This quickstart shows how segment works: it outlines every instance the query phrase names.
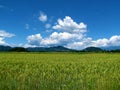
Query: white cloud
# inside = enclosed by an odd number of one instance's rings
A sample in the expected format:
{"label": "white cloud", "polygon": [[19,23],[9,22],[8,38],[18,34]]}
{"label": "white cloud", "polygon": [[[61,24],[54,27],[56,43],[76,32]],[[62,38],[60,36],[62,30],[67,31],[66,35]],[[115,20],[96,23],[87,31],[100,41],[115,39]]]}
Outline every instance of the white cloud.
{"label": "white cloud", "polygon": [[[40,46],[44,47],[53,46],[59,46],[59,45],[67,47],[67,48],[76,49],[80,50],[81,49],[92,46],[98,47],[111,46],[120,46],[120,36],[118,35],[113,36],[108,39],[106,38],[95,40],[94,41],[91,37],[87,37],[86,35],[87,29],[87,25],[82,22],[80,23],[75,22],[71,17],[67,16],[62,20],[63,19],[58,19],[57,23],[56,25],[52,27],[52,28],[57,31],[55,31],[52,33],[47,37],[42,37],[41,34],[37,34],[28,36],[27,38],[28,42],[27,46]],[[49,29],[49,25],[47,26],[46,24],[46,28],[48,27]]]}
{"label": "white cloud", "polygon": [[8,45],[4,40],[5,38],[9,38],[15,36],[15,35],[7,32],[3,30],[0,30],[0,45]]}
{"label": "white cloud", "polygon": [[40,46],[44,47],[45,45],[45,47],[54,46],[58,45],[59,42],[55,39],[53,40],[49,38],[45,38],[40,42]]}
{"label": "white cloud", "polygon": [[120,35],[114,35],[116,36],[111,36],[109,39],[105,38],[96,40],[92,40],[91,42],[91,46],[101,47],[112,46],[120,46]]}
{"label": "white cloud", "polygon": [[113,36],[108,39],[106,38],[100,39],[93,41],[92,42],[93,46],[99,47],[112,46],[120,46],[120,35],[117,35]]}
{"label": "white cloud", "polygon": [[[53,29],[60,30],[60,32],[54,32],[50,35],[49,36],[44,38],[39,34],[37,34],[29,36],[28,37],[27,39],[29,44],[31,45],[46,46],[56,46],[58,45],[67,46],[68,44],[80,41],[85,37],[84,32],[88,31],[87,30],[86,28],[88,27],[83,23],[82,22],[78,24],[74,21],[73,21],[71,17],[67,16],[63,19],[64,20],[58,19],[58,24],[54,26],[53,25]],[[46,23],[46,28],[49,28],[50,27],[49,23],[48,26]],[[36,38],[36,35],[39,35],[39,38]]]}
{"label": "white cloud", "polygon": [[73,41],[82,39],[83,35],[81,34],[82,35],[78,34],[80,35],[76,34],[72,34],[67,32],[61,32],[59,33],[55,32],[51,34],[50,37],[51,39],[55,39],[59,41],[60,42],[68,42],[66,43],[70,42],[74,42]]}
{"label": "white cloud", "polygon": [[[76,35],[75,34],[71,34],[67,32],[60,33],[54,32],[50,35],[49,40],[52,41],[52,40],[56,42],[54,43],[60,45],[65,45],[75,39],[73,38],[76,38]],[[53,44],[53,43],[52,42],[52,44]]]}
{"label": "white cloud", "polygon": [[110,45],[109,44],[109,40],[105,38],[101,39],[100,39],[93,41],[92,40],[92,45],[98,47],[102,47]]}
{"label": "white cloud", "polygon": [[116,36],[112,36],[109,40],[109,43],[112,45],[116,46],[120,46],[120,35],[118,36],[119,35],[114,35]]}
{"label": "white cloud", "polygon": [[41,47],[56,46],[61,45],[66,47],[68,48],[81,50],[81,49],[92,46],[98,47],[111,46],[120,46],[120,36],[113,36],[109,39],[104,38],[102,39],[94,40],[91,38],[83,36],[77,36],[77,34],[73,34],[66,32],[61,33],[55,32],[53,32],[50,36],[46,38],[41,38],[43,37],[39,34],[37,34],[29,36],[28,36],[27,40],[28,38],[28,46],[43,46]]}
{"label": "white cloud", "polygon": [[3,42],[3,38],[0,37],[0,45],[5,45],[6,44],[4,40]]}
{"label": "white cloud", "polygon": [[34,34],[36,35],[31,35],[27,37],[28,43],[28,44],[32,45],[36,45],[39,46],[42,39],[42,38],[41,34]]}
{"label": "white cloud", "polygon": [[40,15],[38,19],[43,22],[46,22],[47,20],[47,15],[42,12],[40,12]]}
{"label": "white cloud", "polygon": [[96,40],[91,39],[93,38],[89,38],[85,37],[87,38],[83,37],[85,38],[79,42],[78,40],[78,42],[74,42],[67,45],[66,47],[73,49],[81,49],[92,46],[97,47],[101,47],[114,46],[120,46],[120,36],[116,35],[109,38],[110,39],[105,38]]}
{"label": "white cloud", "polygon": [[65,31],[71,33],[83,33],[87,31],[86,29],[87,27],[87,25],[86,25],[82,22],[78,24],[73,20],[72,19],[71,17],[67,16],[63,19],[64,20],[58,19],[57,23],[58,21],[58,24],[54,26],[53,25],[53,29],[59,30],[64,32]]}
{"label": "white cloud", "polygon": [[73,36],[71,34],[66,32],[60,33],[55,32],[51,34],[50,37],[51,39],[55,39],[59,40],[57,39],[61,40],[64,39],[62,40],[67,40]]}
{"label": "white cloud", "polygon": [[4,38],[7,37],[11,37],[15,36],[15,35],[7,32],[3,30],[0,30],[0,37]]}
{"label": "white cloud", "polygon": [[53,32],[50,36],[46,38],[41,38],[43,37],[39,34],[37,34],[29,36],[28,37],[27,39],[29,44],[31,45],[46,46],[55,46],[60,45],[65,46],[69,43],[76,41],[78,41],[82,39],[82,37],[85,37],[81,34],[82,35],[73,34],[66,32],[57,33],[59,32]]}
{"label": "white cloud", "polygon": [[92,45],[92,38],[85,38],[85,37],[79,41],[75,41],[71,43],[68,43],[65,47],[72,49],[75,49],[80,50],[84,48],[88,47]]}
{"label": "white cloud", "polygon": [[46,29],[47,27],[47,29],[51,27],[51,24],[47,23],[45,26]]}

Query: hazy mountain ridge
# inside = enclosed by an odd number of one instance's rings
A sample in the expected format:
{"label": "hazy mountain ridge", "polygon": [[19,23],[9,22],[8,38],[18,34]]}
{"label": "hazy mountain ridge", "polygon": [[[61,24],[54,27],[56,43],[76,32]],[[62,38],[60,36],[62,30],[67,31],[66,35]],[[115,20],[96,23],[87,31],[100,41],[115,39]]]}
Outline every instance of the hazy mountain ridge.
{"label": "hazy mountain ridge", "polygon": [[119,49],[120,51],[120,46],[110,46],[106,47],[101,47],[101,49],[106,50],[118,50]]}
{"label": "hazy mountain ridge", "polygon": [[25,51],[28,52],[67,52],[74,51],[76,50],[69,49],[61,46],[49,47],[31,47],[25,48],[21,47],[17,47],[3,46],[1,44],[0,49],[1,52],[13,51],[22,52],[22,51],[25,52]]}
{"label": "hazy mountain ridge", "polygon": [[13,47],[7,46],[0,45],[0,51],[8,51]]}
{"label": "hazy mountain ridge", "polygon": [[105,47],[100,47],[102,48],[96,47],[88,47],[84,49],[80,50],[77,50],[69,49],[65,47],[61,46],[47,47],[30,47],[26,48],[20,47],[13,47],[0,45],[0,51],[3,52],[13,51],[18,52],[75,52],[73,51],[77,52],[81,51],[79,52],[97,52],[112,51],[120,51],[120,46]]}
{"label": "hazy mountain ridge", "polygon": [[72,51],[74,50],[70,49],[60,46],[56,46],[54,47],[33,47],[35,48],[31,47],[27,48],[28,51],[34,52],[38,51],[39,53],[39,51],[44,52],[54,52],[52,51],[57,52],[67,52]]}

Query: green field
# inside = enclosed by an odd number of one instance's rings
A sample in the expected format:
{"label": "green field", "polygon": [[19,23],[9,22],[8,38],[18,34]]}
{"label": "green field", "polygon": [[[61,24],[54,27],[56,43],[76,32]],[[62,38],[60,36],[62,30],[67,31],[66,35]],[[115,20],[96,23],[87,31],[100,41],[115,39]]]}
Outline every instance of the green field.
{"label": "green field", "polygon": [[116,53],[112,54],[108,53],[87,53],[89,54],[81,53],[0,53],[0,90],[120,90],[120,55]]}

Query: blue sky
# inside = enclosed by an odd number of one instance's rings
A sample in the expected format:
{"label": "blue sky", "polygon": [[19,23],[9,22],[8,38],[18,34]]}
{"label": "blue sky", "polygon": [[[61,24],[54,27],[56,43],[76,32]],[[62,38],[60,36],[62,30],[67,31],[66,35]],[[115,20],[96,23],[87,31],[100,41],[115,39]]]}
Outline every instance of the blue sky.
{"label": "blue sky", "polygon": [[118,0],[0,0],[0,45],[20,46],[27,47],[34,46],[32,47],[40,46],[44,47],[61,45],[69,48],[76,49],[81,49],[90,46],[97,46],[101,47],[108,46],[119,46],[120,44],[120,1]]}

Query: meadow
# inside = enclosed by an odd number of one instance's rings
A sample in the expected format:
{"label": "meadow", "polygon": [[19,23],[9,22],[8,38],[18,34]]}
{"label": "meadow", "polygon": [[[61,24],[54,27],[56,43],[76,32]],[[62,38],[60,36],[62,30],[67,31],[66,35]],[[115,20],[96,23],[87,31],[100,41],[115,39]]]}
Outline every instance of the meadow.
{"label": "meadow", "polygon": [[119,53],[64,53],[60,52],[58,53],[0,53],[0,90],[120,90],[120,57]]}

